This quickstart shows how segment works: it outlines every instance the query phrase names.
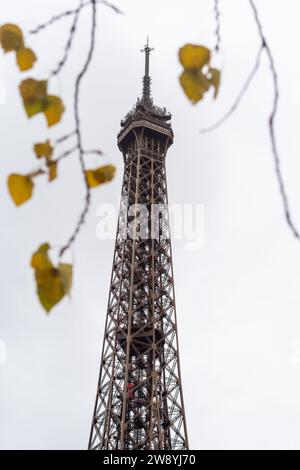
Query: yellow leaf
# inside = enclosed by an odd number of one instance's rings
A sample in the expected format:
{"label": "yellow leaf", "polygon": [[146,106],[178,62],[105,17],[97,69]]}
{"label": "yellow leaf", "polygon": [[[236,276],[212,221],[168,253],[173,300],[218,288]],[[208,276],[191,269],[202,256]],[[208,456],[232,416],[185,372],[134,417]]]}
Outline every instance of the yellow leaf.
{"label": "yellow leaf", "polygon": [[0,42],[4,51],[7,52],[14,51],[12,50],[18,51],[19,49],[24,47],[24,43],[23,36],[21,29],[16,25],[12,24],[6,24],[0,27]]}
{"label": "yellow leaf", "polygon": [[58,269],[53,268],[52,269],[38,270],[35,275],[36,279],[37,287],[37,291],[39,299],[46,312],[48,312],[57,304],[62,300],[65,295],[65,288],[60,277]]}
{"label": "yellow leaf", "polygon": [[39,81],[32,79],[26,79],[20,85],[20,90],[26,112],[29,118],[40,112],[44,112],[49,127],[59,122],[65,109],[63,102],[59,97],[47,94],[47,81]]}
{"label": "yellow leaf", "polygon": [[20,85],[20,89],[21,95],[24,101],[27,102],[33,102],[42,100],[46,100],[47,96],[47,86],[48,84],[46,80],[44,80],[38,81],[34,79],[29,78],[24,80],[23,80]]}
{"label": "yellow leaf", "polygon": [[221,73],[218,69],[212,68],[210,68],[210,74],[211,76],[210,81],[215,90],[214,93],[214,98],[217,98],[218,93],[220,85],[221,77]]}
{"label": "yellow leaf", "polygon": [[186,70],[181,74],[180,78],[180,82],[183,89],[186,95],[193,104],[194,104],[201,100],[206,92],[210,88],[210,83],[206,76],[200,71],[190,71]]}
{"label": "yellow leaf", "polygon": [[54,125],[60,121],[62,115],[65,110],[65,109],[64,105],[62,101],[59,97],[51,95],[47,96],[47,101],[46,105],[44,109],[44,113],[46,117],[47,121],[49,127]]}
{"label": "yellow leaf", "polygon": [[34,151],[38,159],[44,157],[48,160],[50,160],[53,153],[53,148],[51,145],[49,140],[48,140],[43,143],[38,143],[34,145]]}
{"label": "yellow leaf", "polygon": [[33,255],[31,261],[31,265],[34,269],[39,270],[47,269],[53,267],[48,255],[48,252],[51,246],[47,243],[43,243],[39,248]]}
{"label": "yellow leaf", "polygon": [[25,71],[32,68],[37,59],[35,53],[29,48],[19,48],[17,52],[16,59],[17,57],[17,63],[21,71]]}
{"label": "yellow leaf", "polygon": [[47,81],[38,81],[34,79],[28,78],[30,79],[23,80],[20,85],[20,91],[23,101],[24,106],[28,117],[30,118],[34,115],[43,111],[47,102]]}
{"label": "yellow leaf", "polygon": [[37,114],[42,112],[44,108],[44,105],[42,101],[37,101],[33,103],[24,103],[24,107],[28,118],[30,118]]}
{"label": "yellow leaf", "polygon": [[13,200],[17,206],[21,205],[32,197],[34,185],[32,181],[29,176],[16,174],[11,174],[8,179],[8,185],[9,191]]}
{"label": "yellow leaf", "polygon": [[53,266],[48,254],[50,247],[47,243],[40,246],[38,250],[32,255],[31,265],[35,271],[35,276],[37,288],[37,293],[40,301],[46,312],[48,312],[67,295],[70,291],[72,283],[72,265],[60,263],[58,267]]}
{"label": "yellow leaf", "polygon": [[89,187],[91,188],[95,187],[112,180],[115,174],[116,168],[112,165],[106,165],[94,170],[87,170],[86,173],[86,177],[88,184]]}
{"label": "yellow leaf", "polygon": [[181,63],[185,69],[201,69],[202,67],[210,62],[211,54],[209,49],[203,46],[190,44],[187,44],[179,50],[179,59]]}
{"label": "yellow leaf", "polygon": [[57,178],[57,161],[49,161],[48,165],[49,173],[49,182],[51,182],[55,179]]}
{"label": "yellow leaf", "polygon": [[72,265],[63,263],[60,263],[58,268],[60,277],[64,286],[65,294],[69,294],[72,286],[72,276],[73,278],[72,269]]}

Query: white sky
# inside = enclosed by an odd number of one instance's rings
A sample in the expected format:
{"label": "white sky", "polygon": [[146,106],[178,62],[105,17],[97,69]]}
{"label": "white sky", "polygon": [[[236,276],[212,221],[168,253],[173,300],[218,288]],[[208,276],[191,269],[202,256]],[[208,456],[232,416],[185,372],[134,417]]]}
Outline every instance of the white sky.
{"label": "white sky", "polygon": [[[156,50],[152,57],[153,96],[157,104],[164,105],[172,112],[175,141],[169,152],[167,164],[170,203],[205,204],[205,246],[199,251],[187,251],[183,241],[173,244],[175,281],[185,401],[191,447],[195,449],[262,448],[299,448],[300,394],[300,246],[292,237],[285,224],[275,176],[266,125],[272,98],[272,87],[266,60],[242,105],[231,121],[214,134],[200,135],[199,129],[214,122],[228,108],[253,65],[258,45],[258,38],[247,0],[222,0],[222,53],[223,81],[219,99],[214,103],[210,97],[196,107],[189,104],[179,86],[177,78],[181,70],[177,57],[177,49],[188,41],[213,46],[213,0],[165,1],[119,0],[118,5],[127,13],[122,17],[99,5],[96,55],[82,92],[81,111],[85,146],[89,148],[99,147],[106,153],[102,161],[117,164],[118,174],[113,183],[95,191],[90,215],[74,249],[75,276],[72,301],[65,300],[47,317],[37,301],[32,273],[29,264],[31,253],[44,241],[61,246],[72,231],[83,203],[83,185],[76,157],[61,164],[58,180],[49,185],[41,178],[31,202],[16,210],[6,190],[6,176],[12,172],[26,173],[35,167],[32,144],[49,136],[55,138],[73,129],[72,102],[74,74],[81,68],[89,37],[89,12],[82,13],[80,28],[68,66],[50,85],[50,91],[63,97],[68,109],[62,124],[48,132],[43,117],[26,120],[17,91],[20,79],[12,54],[1,58],[0,85],[6,91],[6,98],[0,106],[0,136],[2,159],[1,184],[1,298],[0,339],[6,346],[7,363],[0,366],[0,448],[5,449],[86,449],[97,383],[114,243],[96,239],[96,209],[100,202],[118,204],[121,186],[122,162],[116,143],[119,121],[133,105],[140,91],[144,57],[139,52],[148,33]],[[276,126],[284,174],[295,219],[300,226],[299,184],[300,166],[300,135],[298,131],[300,111],[300,62],[298,58],[300,4],[295,0],[283,1],[259,0],[259,9],[280,75],[280,108]],[[26,30],[67,8],[78,5],[76,0],[7,0],[1,4],[1,22],[17,22]],[[43,79],[60,59],[69,29],[70,20],[63,21],[27,41],[36,51],[40,59],[39,64],[29,75]],[[100,157],[88,157],[92,167],[98,163]]]}

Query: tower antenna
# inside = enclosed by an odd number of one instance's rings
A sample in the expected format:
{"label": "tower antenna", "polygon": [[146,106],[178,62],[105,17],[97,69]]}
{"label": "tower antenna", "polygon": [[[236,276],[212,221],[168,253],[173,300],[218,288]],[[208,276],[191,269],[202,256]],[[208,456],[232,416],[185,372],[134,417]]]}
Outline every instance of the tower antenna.
{"label": "tower antenna", "polygon": [[140,51],[145,53],[145,72],[143,80],[143,85],[142,102],[146,104],[150,104],[152,103],[151,92],[151,87],[150,66],[150,56],[151,52],[155,49],[149,46],[149,36],[147,36],[147,42],[143,49]]}

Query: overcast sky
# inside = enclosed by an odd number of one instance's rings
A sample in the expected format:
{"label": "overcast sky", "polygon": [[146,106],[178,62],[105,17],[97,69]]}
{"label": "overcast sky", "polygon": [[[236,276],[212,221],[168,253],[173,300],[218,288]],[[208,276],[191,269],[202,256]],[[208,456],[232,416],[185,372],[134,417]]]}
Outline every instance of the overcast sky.
{"label": "overcast sky", "polygon": [[[105,154],[101,162],[113,162],[119,170],[113,183],[93,191],[93,202],[87,223],[73,250],[75,277],[71,301],[65,300],[47,317],[37,300],[32,272],[29,263],[32,252],[45,240],[57,247],[65,242],[73,229],[83,204],[84,192],[77,156],[61,163],[58,180],[49,185],[40,177],[33,199],[19,209],[15,208],[7,192],[6,179],[10,172],[25,173],[36,167],[31,144],[47,137],[56,138],[73,129],[72,102],[74,75],[82,66],[88,45],[90,13],[87,8],[82,14],[79,30],[69,62],[59,77],[50,83],[50,91],[63,97],[67,108],[62,124],[48,131],[43,117],[26,120],[17,90],[20,79],[12,54],[1,57],[0,145],[2,157],[0,188],[1,208],[1,287],[0,350],[6,349],[6,362],[0,365],[0,448],[5,449],[83,449],[87,446],[97,383],[113,252],[113,241],[101,241],[96,238],[97,210],[99,203],[111,203],[118,207],[122,177],[122,160],[115,142],[120,120],[134,104],[140,92],[144,58],[140,52],[148,33],[155,50],[152,56],[153,95],[156,103],[172,111],[175,140],[167,159],[169,199],[172,203],[204,204],[205,210],[205,244],[200,251],[188,251],[184,241],[174,241],[173,248],[176,292],[184,392],[190,443],[193,449],[300,448],[300,245],[291,235],[285,223],[268,139],[267,122],[272,103],[272,84],[266,60],[238,111],[222,128],[213,134],[201,135],[199,129],[210,124],[220,117],[232,102],[253,65],[259,43],[248,0],[222,0],[222,53],[216,64],[224,69],[220,98],[215,102],[209,96],[195,108],[187,101],[178,83],[181,68],[177,58],[177,49],[188,41],[213,47],[213,0],[165,1],[119,0],[117,4],[127,13],[120,17],[101,5],[98,9],[97,43],[94,60],[82,90],[81,109],[84,143],[87,148],[101,148]],[[284,174],[295,219],[300,227],[299,177],[300,173],[300,62],[298,58],[300,4],[295,0],[259,0],[259,10],[279,70],[280,106],[276,127]],[[1,2],[1,22],[16,22],[26,31],[55,14],[78,4],[77,0],[7,0]],[[27,44],[35,49],[40,60],[34,71],[23,74],[43,79],[61,58],[71,19],[66,19],[34,37],[27,37]],[[100,157],[88,157],[91,168],[99,163]]]}

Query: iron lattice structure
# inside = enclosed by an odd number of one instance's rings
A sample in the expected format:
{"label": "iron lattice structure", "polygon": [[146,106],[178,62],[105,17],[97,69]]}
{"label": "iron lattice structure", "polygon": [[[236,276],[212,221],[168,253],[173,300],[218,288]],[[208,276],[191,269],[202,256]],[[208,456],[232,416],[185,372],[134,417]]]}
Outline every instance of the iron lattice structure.
{"label": "iron lattice structure", "polygon": [[[133,109],[121,123],[122,128],[118,136],[118,145],[123,155],[125,167],[119,220],[117,232],[99,379],[89,444],[90,450],[153,450],[188,449],[188,442],[180,371],[171,245],[167,210],[157,211],[158,207],[165,209],[168,204],[165,162],[167,151],[174,139],[170,123],[171,116],[166,110],[153,105],[150,86],[149,66],[150,46],[145,46],[145,72],[142,97]],[[143,238],[138,234],[142,222],[147,229],[148,236]]]}

